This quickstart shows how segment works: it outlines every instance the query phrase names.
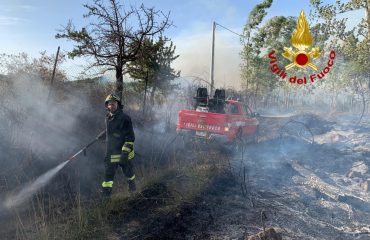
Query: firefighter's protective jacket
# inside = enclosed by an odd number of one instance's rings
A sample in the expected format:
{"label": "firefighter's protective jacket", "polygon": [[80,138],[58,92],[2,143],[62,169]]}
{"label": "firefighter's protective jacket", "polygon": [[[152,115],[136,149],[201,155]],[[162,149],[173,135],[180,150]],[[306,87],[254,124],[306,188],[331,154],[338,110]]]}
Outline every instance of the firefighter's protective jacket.
{"label": "firefighter's protective jacket", "polygon": [[106,159],[109,159],[113,155],[120,155],[123,150],[124,145],[128,144],[132,146],[135,140],[135,137],[132,124],[131,118],[120,109],[119,109],[113,114],[107,114],[106,119]]}

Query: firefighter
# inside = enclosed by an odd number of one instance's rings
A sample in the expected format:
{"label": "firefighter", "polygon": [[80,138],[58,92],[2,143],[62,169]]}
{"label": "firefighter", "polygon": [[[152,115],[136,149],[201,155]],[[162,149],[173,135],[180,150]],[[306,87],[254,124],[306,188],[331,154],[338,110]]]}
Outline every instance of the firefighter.
{"label": "firefighter", "polygon": [[116,170],[118,166],[121,167],[128,181],[128,189],[130,193],[136,191],[135,180],[135,175],[133,169],[133,165],[132,161],[135,156],[134,147],[134,143],[135,137],[132,125],[131,119],[122,109],[122,104],[120,98],[114,94],[109,94],[105,100],[105,106],[107,110],[106,121],[106,132],[97,138],[102,139],[106,139],[105,173],[104,180],[102,183],[102,192],[104,197],[109,198],[111,194]]}

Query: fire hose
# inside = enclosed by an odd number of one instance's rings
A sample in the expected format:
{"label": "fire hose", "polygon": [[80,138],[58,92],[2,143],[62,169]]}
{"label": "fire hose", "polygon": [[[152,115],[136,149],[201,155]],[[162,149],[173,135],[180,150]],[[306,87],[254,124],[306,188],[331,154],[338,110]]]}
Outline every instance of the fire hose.
{"label": "fire hose", "polygon": [[[68,161],[71,161],[72,160],[80,154],[83,153],[85,157],[86,155],[87,149],[100,139],[100,137],[104,135],[106,132],[106,130],[105,130],[101,132],[100,132],[95,139],[90,142],[85,146],[78,151],[72,156],[69,159],[68,157]],[[140,154],[136,152],[135,154],[138,156],[142,156]]]}
{"label": "fire hose", "polygon": [[88,148],[94,144],[96,142],[97,142],[102,135],[105,134],[106,131],[105,130],[100,133],[99,134],[95,139],[88,143],[88,144],[78,151],[72,156],[68,159],[69,161],[72,160],[80,154],[83,153],[86,157],[86,152]]}
{"label": "fire hose", "polygon": [[[77,157],[79,154],[84,153],[86,156],[86,150],[101,138],[107,131],[102,131],[99,135],[95,137],[95,139],[90,142],[67,160],[61,163],[57,166],[38,177],[34,180],[28,183],[24,184],[24,187],[18,191],[11,194],[7,197],[3,205],[9,209],[17,206],[21,204],[33,196],[37,191],[48,183],[66,164],[70,161]],[[0,204],[0,209],[2,207]]]}

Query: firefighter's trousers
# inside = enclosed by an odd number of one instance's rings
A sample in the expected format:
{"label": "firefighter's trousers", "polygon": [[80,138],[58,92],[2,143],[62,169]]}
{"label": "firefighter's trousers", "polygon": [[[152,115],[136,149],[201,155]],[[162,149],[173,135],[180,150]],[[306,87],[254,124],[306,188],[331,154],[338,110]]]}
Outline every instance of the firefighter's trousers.
{"label": "firefighter's trousers", "polygon": [[132,159],[130,160],[127,159],[119,162],[113,162],[113,163],[107,159],[106,158],[105,165],[105,173],[104,180],[102,184],[102,189],[104,197],[105,196],[109,196],[111,195],[114,179],[115,174],[117,169],[117,167],[121,167],[125,176],[126,176],[128,181],[134,181],[135,177],[134,171],[133,168]]}

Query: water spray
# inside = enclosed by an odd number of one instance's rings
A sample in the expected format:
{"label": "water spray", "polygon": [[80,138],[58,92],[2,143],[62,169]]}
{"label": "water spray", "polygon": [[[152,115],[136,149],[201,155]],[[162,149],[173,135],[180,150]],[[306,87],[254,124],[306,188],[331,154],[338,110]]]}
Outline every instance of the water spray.
{"label": "water spray", "polygon": [[84,147],[78,151],[72,156],[52,169],[40,176],[36,179],[25,184],[25,185],[18,193],[14,193],[7,197],[4,203],[3,202],[4,207],[9,209],[18,206],[26,201],[34,195],[37,191],[43,187],[62,169],[72,160],[76,158],[79,154],[84,153],[86,156],[86,150],[96,142],[106,133],[103,131],[92,141]]}

